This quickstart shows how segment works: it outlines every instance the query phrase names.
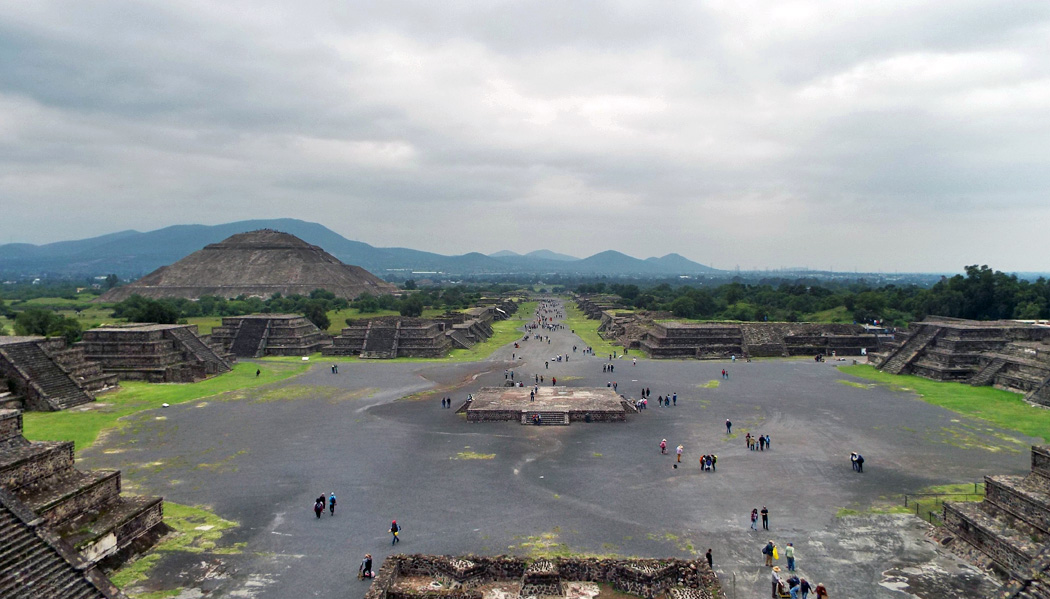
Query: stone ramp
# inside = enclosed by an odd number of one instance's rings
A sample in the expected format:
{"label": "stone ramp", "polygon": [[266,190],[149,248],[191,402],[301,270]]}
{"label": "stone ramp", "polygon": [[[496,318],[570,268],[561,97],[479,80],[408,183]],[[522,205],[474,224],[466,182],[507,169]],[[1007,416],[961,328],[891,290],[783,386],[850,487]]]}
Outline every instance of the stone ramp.
{"label": "stone ramp", "polygon": [[901,374],[935,338],[941,332],[941,328],[935,325],[922,325],[921,329],[911,336],[899,347],[887,356],[885,360],[879,365],[880,370],[893,374]]}
{"label": "stone ramp", "polygon": [[396,356],[398,338],[399,330],[399,326],[387,327],[389,326],[371,326],[361,353],[362,358],[388,359]]}
{"label": "stone ramp", "polygon": [[195,357],[199,361],[209,366],[208,371],[213,370],[217,373],[228,372],[232,370],[231,364],[223,358],[207,345],[196,335],[186,328],[174,328],[167,330],[169,334],[182,345],[185,350]]}
{"label": "stone ramp", "polygon": [[73,407],[94,401],[93,397],[79,385],[67,371],[58,364],[35,342],[19,343],[0,345],[0,355],[28,381],[38,397],[31,407],[51,411],[56,411]]}
{"label": "stone ramp", "polygon": [[9,493],[0,489],[0,599],[126,599],[125,595],[54,536],[41,527],[41,520]]}

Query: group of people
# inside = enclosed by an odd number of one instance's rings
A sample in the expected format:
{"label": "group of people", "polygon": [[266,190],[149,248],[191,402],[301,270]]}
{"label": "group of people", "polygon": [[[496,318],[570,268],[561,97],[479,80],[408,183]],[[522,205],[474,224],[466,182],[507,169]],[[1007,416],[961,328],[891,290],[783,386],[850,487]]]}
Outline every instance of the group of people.
{"label": "group of people", "polygon": [[[764,435],[760,434],[756,436],[753,436],[748,432],[745,437],[746,446],[752,451],[763,451],[766,449],[771,447],[771,440],[768,434]],[[731,427],[731,423],[727,420],[727,429]]]}
{"label": "group of people", "polygon": [[[324,494],[322,494],[315,500],[314,509],[315,515],[317,519],[320,519],[326,507],[326,498]],[[327,503],[331,516],[333,516],[337,501],[335,493],[333,491],[327,499]]]}
{"label": "group of people", "polygon": [[855,452],[851,452],[851,460],[852,466],[854,471],[859,472],[863,472],[863,468],[864,460],[863,456]]}
{"label": "group of people", "polygon": [[451,407],[452,398],[450,397],[445,397],[441,399],[442,408],[446,409]]}

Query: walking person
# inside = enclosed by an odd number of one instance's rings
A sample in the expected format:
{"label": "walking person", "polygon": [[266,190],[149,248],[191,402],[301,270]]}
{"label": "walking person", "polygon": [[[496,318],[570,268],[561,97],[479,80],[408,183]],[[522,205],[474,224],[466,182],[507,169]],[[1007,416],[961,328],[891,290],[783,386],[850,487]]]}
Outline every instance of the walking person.
{"label": "walking person", "polygon": [[660,443],[661,454],[666,454],[667,443],[666,439],[663,439]]}
{"label": "walking person", "polygon": [[731,435],[732,423],[728,418],[725,423],[726,425],[726,433]]}
{"label": "walking person", "polygon": [[366,554],[362,561],[361,565],[359,566],[358,579],[373,578],[374,574],[372,570],[372,558],[371,554]]}
{"label": "walking person", "polygon": [[328,505],[331,516],[334,516],[334,511],[337,503],[336,496],[333,491],[328,498]]}
{"label": "walking person", "polygon": [[322,498],[315,501],[314,507],[315,517],[319,520],[325,508],[324,500],[322,495]]}
{"label": "walking person", "polygon": [[754,508],[751,513],[750,518],[751,525],[751,529],[757,531],[757,524],[759,516],[758,513],[758,509]]}
{"label": "walking person", "polygon": [[399,537],[399,532],[403,529],[398,524],[396,520],[393,520],[390,527],[389,531],[392,535],[392,545],[400,542]]}
{"label": "walking person", "polygon": [[676,447],[677,461],[679,463],[681,462],[681,458],[683,451],[683,447],[684,446],[680,445]]}
{"label": "walking person", "polygon": [[760,513],[761,513],[762,524],[763,530],[769,530],[769,525],[768,517],[769,511],[767,507],[763,506]]}
{"label": "walking person", "polygon": [[705,556],[707,562],[710,568],[713,570],[713,559],[712,550],[713,549],[709,548],[706,553]]}

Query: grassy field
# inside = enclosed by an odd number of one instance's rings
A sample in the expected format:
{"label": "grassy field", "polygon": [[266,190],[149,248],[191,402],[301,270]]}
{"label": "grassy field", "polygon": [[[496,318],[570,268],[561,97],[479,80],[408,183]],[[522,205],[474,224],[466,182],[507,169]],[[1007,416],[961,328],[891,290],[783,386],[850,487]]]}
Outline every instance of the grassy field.
{"label": "grassy field", "polygon": [[122,382],[120,390],[99,396],[97,404],[93,409],[55,412],[29,412],[24,414],[25,437],[35,441],[74,441],[79,451],[94,443],[101,431],[120,424],[118,419],[146,410],[158,408],[165,402],[173,405],[217,395],[225,392],[250,388],[286,379],[304,371],[308,365],[301,363],[273,363],[262,367],[260,376],[254,376],[258,365],[253,363],[238,363],[232,372],[191,384],[154,384],[138,382]]}
{"label": "grassy field", "polygon": [[1050,440],[1050,410],[1032,406],[1024,401],[1020,394],[987,387],[973,387],[960,383],[931,381],[920,377],[903,375],[894,375],[882,372],[869,365],[839,366],[843,373],[901,390],[908,390],[917,393],[924,401],[964,415],[985,420],[1003,428],[1016,431],[1029,436]]}
{"label": "grassy field", "polygon": [[211,334],[212,330],[222,324],[222,316],[205,316],[203,317],[197,317],[187,318],[186,320],[188,324],[194,324],[198,326],[198,334],[203,335]]}
{"label": "grassy field", "polygon": [[[566,300],[566,316],[565,325],[572,330],[588,345],[593,348],[595,355],[600,356],[615,353],[623,354],[623,346],[613,344],[601,338],[596,331],[601,321],[588,319],[585,314],[570,302]],[[640,351],[638,357],[642,357]]]}

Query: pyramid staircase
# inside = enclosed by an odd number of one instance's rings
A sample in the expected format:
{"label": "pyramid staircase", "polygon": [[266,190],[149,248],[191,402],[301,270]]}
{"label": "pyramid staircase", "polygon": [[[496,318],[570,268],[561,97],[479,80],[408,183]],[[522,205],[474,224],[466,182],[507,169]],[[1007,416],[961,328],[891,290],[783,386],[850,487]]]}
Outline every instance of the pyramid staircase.
{"label": "pyramid staircase", "polygon": [[545,411],[523,410],[521,424],[526,425],[535,425],[532,418],[536,415],[539,415],[540,419],[539,425],[566,426],[570,424],[569,413],[560,411]]}
{"label": "pyramid staircase", "polygon": [[0,488],[0,597],[15,599],[126,599],[125,595],[67,545],[48,530],[46,524],[12,494]]}
{"label": "pyramid staircase", "polygon": [[206,365],[209,372],[222,373],[232,371],[232,365],[211,347],[207,345],[196,335],[187,328],[172,328],[166,332],[179,342],[183,347],[187,351],[200,362]]}
{"label": "pyramid staircase", "polygon": [[242,319],[230,348],[230,352],[238,357],[251,358],[259,357],[262,352],[269,323],[267,319],[245,318]]}
{"label": "pyramid staircase", "polygon": [[564,597],[564,591],[559,570],[553,563],[545,559],[540,559],[528,565],[523,575],[519,592],[519,598],[524,599],[535,597]]}
{"label": "pyramid staircase", "polygon": [[893,374],[901,374],[910,364],[914,362],[921,352],[934,341],[941,331],[941,327],[934,325],[920,325],[921,329],[911,336],[897,348],[889,353],[879,366],[880,370]]}
{"label": "pyramid staircase", "polygon": [[999,357],[995,357],[986,364],[970,379],[969,384],[972,386],[982,386],[991,385],[995,379],[996,375],[1005,367],[1007,362],[1005,358]]}
{"label": "pyramid staircase", "polygon": [[400,321],[394,326],[374,326],[370,325],[368,333],[360,355],[361,358],[386,359],[396,357],[397,348],[400,331]]}
{"label": "pyramid staircase", "polygon": [[0,357],[18,376],[29,388],[22,395],[31,408],[44,411],[56,411],[66,409],[94,401],[94,397],[64,368],[40,346],[46,340],[0,344]]}
{"label": "pyramid staircase", "polygon": [[158,497],[122,497],[120,472],[106,470],[81,472],[74,468],[74,447],[72,442],[29,442],[22,434],[22,416],[17,410],[0,411],[0,487],[12,494],[38,517],[46,527],[71,544],[88,563],[92,564],[127,551],[136,540],[160,535],[167,530],[162,521],[162,500]]}

